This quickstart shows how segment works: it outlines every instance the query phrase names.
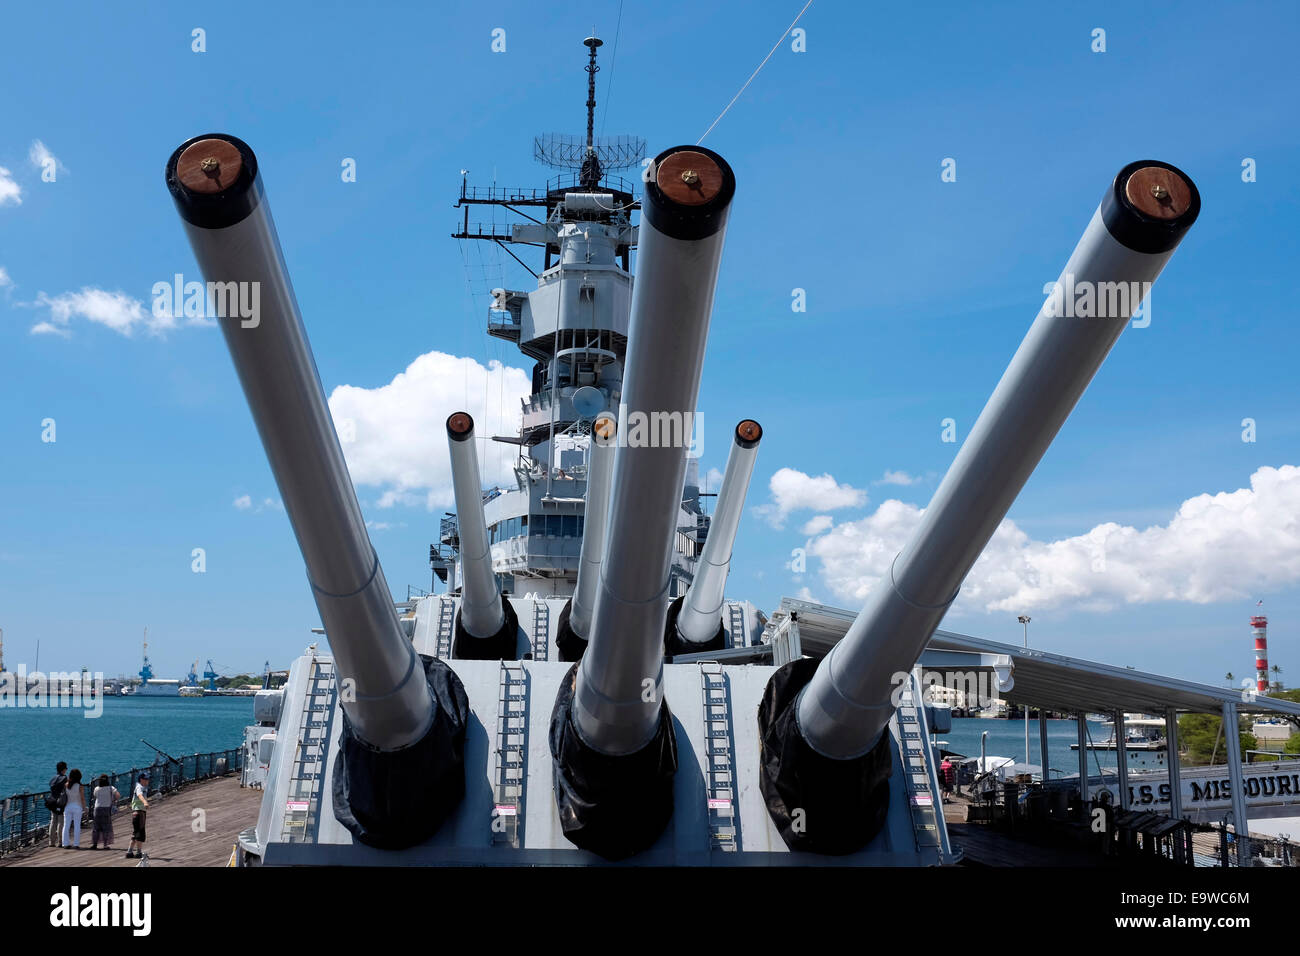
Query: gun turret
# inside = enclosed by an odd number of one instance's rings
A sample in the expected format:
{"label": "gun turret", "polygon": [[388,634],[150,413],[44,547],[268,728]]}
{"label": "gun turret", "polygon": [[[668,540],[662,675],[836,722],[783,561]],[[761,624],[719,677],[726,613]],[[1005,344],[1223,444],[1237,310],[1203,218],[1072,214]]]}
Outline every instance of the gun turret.
{"label": "gun turret", "polygon": [[[306,565],[309,582],[335,662],[346,721],[335,775],[335,814],[361,841],[386,846],[408,845],[429,836],[463,791],[462,753],[467,703],[458,679],[441,662],[420,658],[403,634],[386,580],[366,528],[326,401],[270,213],[255,154],[244,142],[232,136],[212,134],[186,141],[170,157],[165,176],[191,246],[208,285],[208,303],[220,325]],[[255,304],[248,315],[227,308],[234,297]]]}
{"label": "gun turret", "polygon": [[895,707],[892,695],[916,663],[967,574],[1104,359],[1199,213],[1200,197],[1191,181],[1172,165],[1143,160],[1123,167],[1104,197],[1047,300],[924,513],[923,521],[842,639],[813,671],[808,661],[793,661],[772,678],[760,715],[765,753],[781,753],[781,760],[764,762],[763,791],[770,807],[799,808],[806,814],[804,833],[790,827],[783,811],[771,813],[789,846],[842,854],[865,844],[879,827],[884,812],[873,812],[891,768],[884,729]]}
{"label": "gun turret", "polygon": [[596,593],[599,583],[608,513],[617,435],[617,420],[610,413],[603,413],[594,420],[591,433],[584,514],[584,532],[581,546],[578,576],[572,598],[561,615],[558,625],[557,645],[561,652],[561,659],[572,661],[580,659],[585,650],[590,632]]}
{"label": "gun turret", "polygon": [[631,306],[618,450],[615,456],[605,544],[587,651],[561,686],[550,733],[560,817],[566,836],[575,844],[613,858],[635,852],[654,842],[672,812],[672,780],[677,761],[672,719],[662,695],[663,641],[672,554],[685,468],[729,206],[735,190],[734,174],[722,157],[702,147],[677,147],[660,154],[653,162],[654,179],[646,185],[639,239],[639,266]]}
{"label": "gun turret", "polygon": [[449,417],[446,424],[456,505],[462,590],[455,626],[454,659],[516,660],[518,627],[517,617],[511,605],[502,595],[494,572],[483,506],[483,494],[472,417],[466,412],[456,412]]}
{"label": "gun turret", "polygon": [[729,567],[746,495],[762,434],[761,425],[748,418],[737,425],[717,501],[700,561],[689,589],[669,610],[667,626],[667,646],[671,654],[700,652],[725,648],[726,634],[722,619],[722,608]]}

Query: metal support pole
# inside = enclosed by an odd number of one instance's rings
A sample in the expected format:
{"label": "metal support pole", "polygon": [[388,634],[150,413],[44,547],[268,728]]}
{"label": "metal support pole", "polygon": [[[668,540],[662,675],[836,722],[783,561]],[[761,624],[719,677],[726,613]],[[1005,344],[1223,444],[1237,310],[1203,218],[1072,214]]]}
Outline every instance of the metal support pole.
{"label": "metal support pole", "polygon": [[1222,721],[1231,792],[1231,800],[1237,847],[1238,865],[1248,865],[1250,860],[1248,819],[1238,725],[1237,704],[1226,700],[1223,705]]}
{"label": "metal support pole", "polygon": [[1119,799],[1119,805],[1122,810],[1128,810],[1130,805],[1128,779],[1126,734],[1123,710],[1116,710],[1113,717],[1117,759]]}
{"label": "metal support pole", "polygon": [[980,775],[984,775],[988,773],[987,755],[987,740],[988,732],[984,731],[981,735],[981,750]]}
{"label": "metal support pole", "polygon": [[1049,779],[1049,760],[1048,735],[1046,711],[1040,707],[1039,726],[1040,758],[1042,769],[1042,782],[1045,786]]}
{"label": "metal support pole", "polygon": [[1171,707],[1166,710],[1166,753],[1170,791],[1170,816],[1175,819],[1181,819],[1183,815],[1181,781],[1181,772],[1179,754],[1179,733],[1176,708]]}
{"label": "metal support pole", "polygon": [[1088,740],[1087,727],[1087,714],[1081,710],[1077,716],[1077,732],[1079,771],[1079,780],[1081,805],[1085,805],[1089,802],[1090,794],[1088,767],[1088,755],[1087,744]]}

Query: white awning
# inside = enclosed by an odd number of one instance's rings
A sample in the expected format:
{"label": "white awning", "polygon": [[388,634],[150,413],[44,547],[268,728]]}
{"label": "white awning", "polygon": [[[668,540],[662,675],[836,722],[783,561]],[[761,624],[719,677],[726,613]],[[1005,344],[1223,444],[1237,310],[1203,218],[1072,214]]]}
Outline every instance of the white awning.
{"label": "white awning", "polygon": [[[920,664],[928,670],[963,669],[957,652],[991,658],[1011,658],[1013,687],[998,695],[1015,703],[1061,711],[1097,713],[1130,712],[1162,714],[1168,707],[1187,712],[1220,714],[1224,703],[1235,703],[1240,713],[1273,713],[1300,717],[1300,703],[1263,696],[1244,698],[1241,689],[1219,687],[970,636],[939,629],[931,640]],[[802,654],[823,657],[847,630],[857,614],[853,611],[784,597],[780,610],[796,617]]]}

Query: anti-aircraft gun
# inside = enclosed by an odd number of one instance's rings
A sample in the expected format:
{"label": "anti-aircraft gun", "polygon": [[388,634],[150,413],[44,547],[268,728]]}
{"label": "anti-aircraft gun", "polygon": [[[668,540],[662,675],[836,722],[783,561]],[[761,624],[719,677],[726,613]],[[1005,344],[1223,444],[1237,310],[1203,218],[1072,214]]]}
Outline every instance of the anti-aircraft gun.
{"label": "anti-aircraft gun", "polygon": [[[295,662],[285,689],[261,815],[241,838],[246,860],[272,864],[582,864],[616,860],[645,864],[939,864],[954,858],[932,799],[938,788],[933,757],[900,731],[899,686],[925,738],[913,668],[975,560],[1199,211],[1197,189],[1178,169],[1152,160],[1129,164],[1116,176],[1064,269],[1061,283],[1100,289],[1089,317],[1064,314],[1049,297],[937,491],[917,531],[847,633],[826,658],[768,665],[721,595],[761,427],[749,419],[738,424],[712,528],[690,589],[673,602],[668,589],[690,430],[681,419],[694,413],[735,177],[722,156],[696,145],[668,149],[654,158],[645,188],[619,417],[597,417],[587,476],[588,534],[568,618],[586,644],[576,662],[549,659],[563,598],[504,595],[492,576],[472,418],[459,412],[447,420],[464,565],[462,592],[408,601],[399,617],[364,525],[314,365],[251,149],[236,138],[212,134],[182,144],[167,166],[168,183],[208,283],[259,282],[261,314],[219,320],[302,551],[331,654],[312,651]],[[677,441],[653,431],[666,422]]]}

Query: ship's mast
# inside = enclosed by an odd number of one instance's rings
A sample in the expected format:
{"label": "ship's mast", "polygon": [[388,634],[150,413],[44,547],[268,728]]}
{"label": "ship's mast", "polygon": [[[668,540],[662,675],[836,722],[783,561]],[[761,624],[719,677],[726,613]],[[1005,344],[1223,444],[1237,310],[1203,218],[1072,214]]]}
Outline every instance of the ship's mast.
{"label": "ship's mast", "polygon": [[582,186],[592,188],[600,181],[602,169],[594,147],[595,75],[600,69],[596,62],[598,49],[604,42],[592,35],[583,41],[589,49],[589,61],[585,69],[588,74],[586,152],[581,171]]}
{"label": "ship's mast", "polygon": [[[639,169],[646,152],[644,138],[595,135],[597,58],[602,39],[585,37],[586,135],[545,134],[534,137],[534,159],[558,171],[543,188],[473,187],[463,178],[456,206],[462,213],[453,238],[493,242],[538,280],[534,290],[493,289],[487,324],[488,334],[511,342],[533,362],[532,387],[523,404],[518,434],[481,436],[517,447],[516,488],[489,490],[482,503],[492,547],[494,569],[508,592],[516,581],[522,590],[566,595],[576,583],[584,531],[587,459],[592,421],[604,411],[617,412],[622,390],[632,286],[629,255],[638,238],[632,215],[641,208],[635,172],[625,181],[618,172]],[[461,543],[456,518],[447,514],[430,556],[433,573],[455,591],[458,586]],[[688,529],[679,545],[681,580],[686,583],[702,537],[695,481],[678,526]],[[490,224],[471,222],[470,208],[494,207]],[[539,271],[535,256],[542,253]]]}

